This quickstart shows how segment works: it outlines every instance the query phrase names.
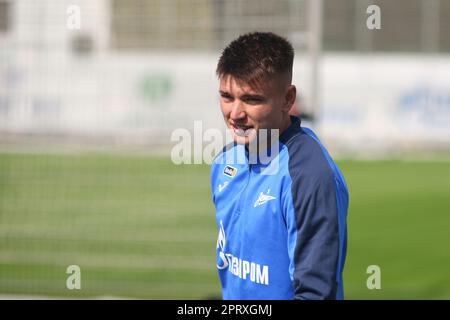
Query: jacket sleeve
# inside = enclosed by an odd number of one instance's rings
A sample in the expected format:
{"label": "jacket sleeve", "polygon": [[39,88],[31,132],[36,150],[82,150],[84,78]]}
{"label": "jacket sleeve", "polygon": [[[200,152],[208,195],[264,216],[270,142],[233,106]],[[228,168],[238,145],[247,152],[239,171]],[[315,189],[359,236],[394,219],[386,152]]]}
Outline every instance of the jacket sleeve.
{"label": "jacket sleeve", "polygon": [[294,299],[336,299],[338,287],[339,237],[337,192],[337,186],[332,170],[325,170],[317,172],[298,172],[292,179],[291,187],[285,198],[285,219],[288,232],[288,248],[290,263],[290,274],[294,291]]}

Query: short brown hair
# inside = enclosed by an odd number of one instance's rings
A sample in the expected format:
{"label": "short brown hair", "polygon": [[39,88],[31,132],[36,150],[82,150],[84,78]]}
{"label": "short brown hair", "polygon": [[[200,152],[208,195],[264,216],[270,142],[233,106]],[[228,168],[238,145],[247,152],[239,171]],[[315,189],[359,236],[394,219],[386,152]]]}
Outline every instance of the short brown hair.
{"label": "short brown hair", "polygon": [[270,32],[252,32],[240,36],[229,44],[223,51],[217,65],[216,73],[219,78],[228,75],[251,86],[259,86],[262,81],[272,78],[273,76],[288,73],[292,76],[292,71],[294,55],[294,50],[290,42],[280,36]]}

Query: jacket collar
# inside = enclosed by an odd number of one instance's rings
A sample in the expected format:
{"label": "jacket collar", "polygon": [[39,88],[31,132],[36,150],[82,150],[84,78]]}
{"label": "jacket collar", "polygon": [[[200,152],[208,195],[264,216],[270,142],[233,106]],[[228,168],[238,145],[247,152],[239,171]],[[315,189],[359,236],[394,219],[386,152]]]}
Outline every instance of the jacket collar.
{"label": "jacket collar", "polygon": [[285,144],[288,141],[296,134],[301,131],[301,119],[298,117],[294,116],[290,116],[291,121],[291,125],[284,131],[281,134],[279,139],[281,143]]}

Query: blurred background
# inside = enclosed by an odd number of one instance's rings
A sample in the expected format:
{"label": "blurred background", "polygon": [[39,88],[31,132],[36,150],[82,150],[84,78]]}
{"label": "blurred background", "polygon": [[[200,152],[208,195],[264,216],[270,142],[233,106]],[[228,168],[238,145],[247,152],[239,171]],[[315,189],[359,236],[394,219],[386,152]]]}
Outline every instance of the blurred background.
{"label": "blurred background", "polygon": [[[225,128],[219,108],[218,83],[214,71],[220,53],[229,41],[249,31],[271,31],[289,38],[296,50],[293,81],[299,92],[297,110],[305,120],[305,125],[314,129],[338,163],[347,180],[350,195],[348,252],[344,276],[347,299],[450,299],[450,36],[450,0],[163,0],[0,0],[0,298],[99,298],[204,299],[221,297],[215,262],[217,232],[209,182],[209,164],[175,165],[169,156],[175,143],[171,138],[174,130],[181,127],[193,132],[194,121],[202,121],[203,128]],[[81,270],[81,289],[69,290],[66,286],[68,265],[78,265]],[[377,264],[381,270],[381,290],[367,288],[368,266]],[[381,29],[367,29],[368,5],[380,6]]]}

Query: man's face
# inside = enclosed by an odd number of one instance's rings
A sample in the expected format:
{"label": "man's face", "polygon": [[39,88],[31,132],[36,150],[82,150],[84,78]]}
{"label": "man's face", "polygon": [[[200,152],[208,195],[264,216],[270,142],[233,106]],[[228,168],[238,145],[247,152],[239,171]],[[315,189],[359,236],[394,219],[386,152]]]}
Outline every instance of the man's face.
{"label": "man's face", "polygon": [[293,87],[294,99],[295,101],[295,87],[289,85],[286,86],[282,80],[278,81],[274,80],[265,82],[263,88],[253,88],[246,84],[238,82],[231,76],[224,76],[220,78],[220,104],[224,119],[228,127],[231,131],[235,141],[240,144],[248,144],[256,138],[259,129],[279,129],[281,131],[285,129],[286,116],[293,102],[289,100]]}

